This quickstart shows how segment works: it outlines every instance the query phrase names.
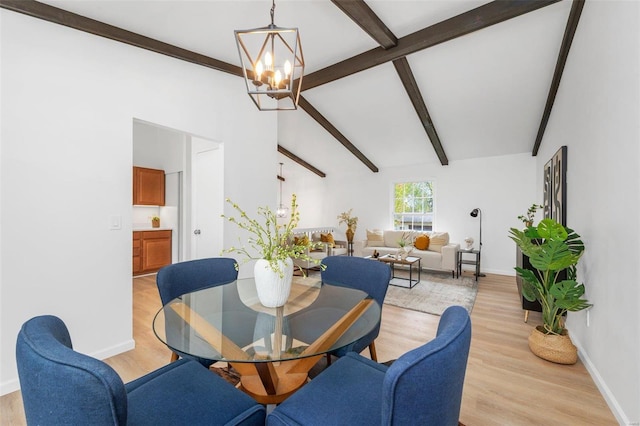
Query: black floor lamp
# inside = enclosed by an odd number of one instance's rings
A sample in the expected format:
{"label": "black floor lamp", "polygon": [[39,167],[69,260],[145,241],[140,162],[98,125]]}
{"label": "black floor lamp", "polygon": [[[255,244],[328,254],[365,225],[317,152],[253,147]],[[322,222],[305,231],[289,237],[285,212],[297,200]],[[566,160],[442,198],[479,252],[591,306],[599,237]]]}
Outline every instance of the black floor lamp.
{"label": "black floor lamp", "polygon": [[[479,258],[478,262],[480,262],[481,257],[482,243],[482,213],[480,208],[475,208],[470,212],[470,216],[476,218],[474,217],[479,217]],[[483,277],[487,275],[478,272],[478,276],[479,276]],[[479,264],[478,266],[478,270],[480,270]]]}

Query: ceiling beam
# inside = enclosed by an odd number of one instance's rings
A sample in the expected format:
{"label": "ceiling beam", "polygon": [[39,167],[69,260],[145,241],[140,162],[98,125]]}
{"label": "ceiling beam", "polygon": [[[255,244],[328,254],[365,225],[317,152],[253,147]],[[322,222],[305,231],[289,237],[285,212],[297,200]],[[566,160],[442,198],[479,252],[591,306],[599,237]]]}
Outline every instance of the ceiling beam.
{"label": "ceiling beam", "polygon": [[532,156],[537,156],[550,116],[561,80],[566,62],[571,46],[580,18],[582,10],[584,6],[584,0],[573,0],[558,57],[551,85],[543,114],[532,152]]}
{"label": "ceiling beam", "polygon": [[356,23],[379,44],[385,49],[393,47],[397,45],[398,39],[370,8],[363,0],[333,0],[331,1]]}
{"label": "ceiling beam", "polygon": [[312,106],[308,102],[303,96],[299,96],[299,106],[306,112],[324,128],[346,148],[372,171],[377,172],[380,170],[363,154],[318,111]]}
{"label": "ceiling beam", "polygon": [[393,60],[399,59],[408,55],[450,40],[516,17],[560,1],[561,0],[497,0],[428,27],[398,39],[397,46],[385,50],[381,46],[304,76],[301,90],[307,90],[339,79]]}
{"label": "ceiling beam", "polygon": [[[327,175],[304,160],[289,151],[285,148],[278,144],[277,148],[278,152],[284,155],[300,165],[304,167],[310,171],[323,178]],[[284,178],[281,179],[284,181]],[[279,177],[280,180],[280,176]]]}
{"label": "ceiling beam", "polygon": [[[405,56],[392,62],[404,86],[408,96],[442,165],[448,165],[448,160],[428,111],[409,64]],[[369,7],[363,0],[332,0],[337,6],[385,49],[393,47],[397,44],[398,40],[388,27],[379,18]]]}
{"label": "ceiling beam", "polygon": [[158,53],[237,76],[243,76],[242,68],[219,60],[132,32],[46,4],[31,0],[0,0],[0,7],[9,10],[75,29]]}
{"label": "ceiling beam", "polygon": [[442,165],[448,165],[448,159],[445,153],[437,133],[419,89],[407,59],[401,58],[392,62],[401,80],[419,118]]}

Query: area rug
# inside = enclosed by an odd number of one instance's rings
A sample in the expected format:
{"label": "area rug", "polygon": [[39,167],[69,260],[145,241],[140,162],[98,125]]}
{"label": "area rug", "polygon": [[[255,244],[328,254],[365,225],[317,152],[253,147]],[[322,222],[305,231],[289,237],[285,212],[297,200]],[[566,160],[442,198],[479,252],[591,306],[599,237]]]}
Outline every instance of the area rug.
{"label": "area rug", "polygon": [[[408,309],[437,315],[441,315],[448,306],[459,305],[465,308],[470,314],[473,307],[477,293],[477,282],[474,277],[465,276],[458,278],[451,278],[448,274],[422,271],[421,281],[411,289],[390,285],[383,303]],[[403,276],[404,271],[396,271],[396,276]],[[408,284],[405,280],[402,285]]]}

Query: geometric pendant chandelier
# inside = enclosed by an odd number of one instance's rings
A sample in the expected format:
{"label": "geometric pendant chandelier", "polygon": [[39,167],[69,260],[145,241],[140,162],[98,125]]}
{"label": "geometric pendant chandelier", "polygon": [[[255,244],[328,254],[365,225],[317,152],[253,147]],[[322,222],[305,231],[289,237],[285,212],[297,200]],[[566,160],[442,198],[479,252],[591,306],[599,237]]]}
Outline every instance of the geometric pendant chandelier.
{"label": "geometric pendant chandelier", "polygon": [[235,36],[248,94],[261,111],[277,110],[293,110],[297,109],[299,95],[304,69],[304,61],[298,28],[282,28],[274,25],[275,0],[272,0],[272,7],[270,11],[271,24],[265,27],[248,30],[234,30]]}

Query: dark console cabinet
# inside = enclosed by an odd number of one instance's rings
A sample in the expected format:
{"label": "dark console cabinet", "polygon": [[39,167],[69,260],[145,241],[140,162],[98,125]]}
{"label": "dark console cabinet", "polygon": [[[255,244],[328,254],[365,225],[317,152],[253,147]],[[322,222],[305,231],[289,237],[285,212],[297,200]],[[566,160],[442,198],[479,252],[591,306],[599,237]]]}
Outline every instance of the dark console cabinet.
{"label": "dark console cabinet", "polygon": [[[529,313],[531,311],[541,312],[542,308],[540,304],[537,300],[533,302],[528,300],[522,296],[522,283],[523,279],[516,273],[516,281],[518,289],[518,293],[520,296],[522,303],[522,307],[525,311],[525,317],[524,321],[527,322]],[[516,248],[517,252],[516,257],[516,263],[518,267],[525,269],[534,270],[529,261],[529,257],[523,254],[519,247],[517,245]]]}

